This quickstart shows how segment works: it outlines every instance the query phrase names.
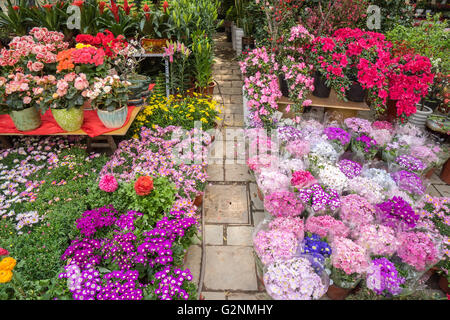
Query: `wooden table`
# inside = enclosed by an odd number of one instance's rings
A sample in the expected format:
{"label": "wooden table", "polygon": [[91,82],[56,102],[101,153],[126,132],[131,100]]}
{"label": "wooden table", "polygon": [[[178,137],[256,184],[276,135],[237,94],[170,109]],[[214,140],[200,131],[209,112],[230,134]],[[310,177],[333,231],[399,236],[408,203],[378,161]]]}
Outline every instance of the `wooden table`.
{"label": "wooden table", "polygon": [[[339,99],[336,94],[335,90],[331,90],[329,98],[321,98],[314,96],[311,94],[306,98],[312,100],[311,106],[318,107],[322,107],[326,109],[325,111],[336,111],[342,114],[344,118],[355,117],[358,111],[370,111],[370,109],[365,102],[354,102],[350,101],[346,102]],[[283,112],[288,104],[294,105],[294,103],[286,97],[281,97],[277,102],[279,105],[279,110],[285,114],[288,118],[294,115],[293,109],[287,113]]]}
{"label": "wooden table", "polygon": [[[110,148],[113,152],[118,148],[112,136],[124,136],[127,132],[142,107],[135,107],[132,111],[130,115],[129,121],[122,127],[113,131],[108,132],[96,137],[88,137],[87,143],[88,151],[91,151],[92,148]],[[9,136],[22,136],[37,135],[35,134],[9,133],[0,133],[0,141],[2,144],[3,148],[10,148],[11,144],[9,140]],[[75,131],[50,134],[51,136],[56,135],[62,136],[73,135],[88,135],[85,131],[81,129]],[[102,141],[104,142],[97,142]]]}

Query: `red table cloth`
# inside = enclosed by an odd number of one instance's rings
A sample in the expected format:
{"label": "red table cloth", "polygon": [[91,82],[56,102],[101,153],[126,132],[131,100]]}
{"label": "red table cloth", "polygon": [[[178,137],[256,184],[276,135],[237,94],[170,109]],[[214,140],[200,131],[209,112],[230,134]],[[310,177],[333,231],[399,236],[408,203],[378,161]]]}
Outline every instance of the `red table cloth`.
{"label": "red table cloth", "polygon": [[[4,115],[0,115],[0,133],[18,133],[26,135],[49,135],[67,132],[61,128],[54,119],[50,109],[43,115],[41,115],[42,125],[36,129],[26,132],[17,130],[10,116],[6,114]],[[105,127],[99,118],[96,110],[84,110],[84,121],[81,130],[91,137],[95,137],[106,133],[120,129],[121,128],[115,128],[113,129]],[[128,111],[127,118],[124,124],[125,127],[130,119],[131,114],[135,106],[129,106]]]}

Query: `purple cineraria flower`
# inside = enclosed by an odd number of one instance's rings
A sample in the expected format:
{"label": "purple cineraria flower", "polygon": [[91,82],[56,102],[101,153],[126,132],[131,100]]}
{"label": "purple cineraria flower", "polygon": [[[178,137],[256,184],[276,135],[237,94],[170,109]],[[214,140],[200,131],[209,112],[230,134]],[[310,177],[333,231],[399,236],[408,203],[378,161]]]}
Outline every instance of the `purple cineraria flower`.
{"label": "purple cineraria flower", "polygon": [[329,140],[334,140],[339,141],[342,146],[347,146],[351,139],[351,135],[346,131],[338,127],[329,127],[324,129],[324,132]]}
{"label": "purple cineraria flower", "polygon": [[415,157],[410,155],[401,155],[396,158],[395,161],[398,164],[403,168],[408,171],[416,172],[420,172],[426,168],[426,166],[422,161]]}

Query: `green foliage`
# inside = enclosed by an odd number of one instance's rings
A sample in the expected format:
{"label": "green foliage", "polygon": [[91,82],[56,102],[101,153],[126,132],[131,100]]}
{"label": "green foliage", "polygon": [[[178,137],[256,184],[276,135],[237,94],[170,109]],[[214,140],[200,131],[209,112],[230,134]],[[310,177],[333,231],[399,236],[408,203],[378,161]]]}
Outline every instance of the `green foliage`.
{"label": "green foliage", "polygon": [[414,9],[413,5],[405,3],[405,0],[375,0],[370,2],[371,5],[375,5],[381,8],[381,15],[380,30],[372,30],[378,32],[385,33],[399,25],[408,27],[412,26],[414,14]]}
{"label": "green foliage", "polygon": [[212,75],[213,53],[213,47],[210,39],[206,38],[205,32],[204,31],[200,32],[195,32],[193,35],[193,39],[192,50],[194,57],[194,72],[196,80],[196,86],[199,88],[206,88],[212,81]]}
{"label": "green foliage", "polygon": [[[27,27],[31,26],[31,20],[28,14],[28,5],[26,0],[6,0],[5,7],[6,11],[2,10],[0,13],[0,27],[4,28],[15,35],[20,36],[25,35],[27,31]],[[16,6],[17,10],[14,9]]]}

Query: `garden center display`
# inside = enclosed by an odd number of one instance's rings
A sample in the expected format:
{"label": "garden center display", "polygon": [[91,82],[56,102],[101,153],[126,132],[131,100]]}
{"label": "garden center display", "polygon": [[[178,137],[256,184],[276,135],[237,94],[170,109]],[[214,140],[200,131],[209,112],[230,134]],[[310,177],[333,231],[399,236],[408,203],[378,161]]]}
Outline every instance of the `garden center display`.
{"label": "garden center display", "polygon": [[450,49],[447,11],[422,16],[414,13],[416,6],[404,1],[330,0],[198,0],[124,0],[42,1],[7,0],[0,13],[0,300],[271,300],[448,300],[450,232],[449,146],[449,63]]}

